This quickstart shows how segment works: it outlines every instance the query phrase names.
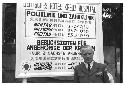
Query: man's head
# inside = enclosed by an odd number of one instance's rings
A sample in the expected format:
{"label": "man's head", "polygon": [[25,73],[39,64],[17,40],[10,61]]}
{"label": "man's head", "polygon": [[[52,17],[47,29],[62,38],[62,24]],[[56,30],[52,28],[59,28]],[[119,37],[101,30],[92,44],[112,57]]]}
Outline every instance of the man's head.
{"label": "man's head", "polygon": [[94,51],[92,47],[89,45],[84,45],[86,46],[81,46],[80,50],[81,54],[81,55],[84,59],[84,62],[87,63],[91,63],[93,60]]}

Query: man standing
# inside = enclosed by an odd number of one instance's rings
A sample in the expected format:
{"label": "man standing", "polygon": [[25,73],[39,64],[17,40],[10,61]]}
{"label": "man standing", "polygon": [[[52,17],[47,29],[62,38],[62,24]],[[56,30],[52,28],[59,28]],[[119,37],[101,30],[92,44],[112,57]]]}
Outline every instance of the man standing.
{"label": "man standing", "polygon": [[114,82],[112,75],[108,72],[105,64],[98,63],[93,60],[94,51],[91,46],[87,45],[83,46],[81,46],[80,50],[81,54],[81,58],[82,56],[84,60],[84,62],[83,62],[79,65],[75,67],[74,72],[74,81],[77,83],[107,83]]}

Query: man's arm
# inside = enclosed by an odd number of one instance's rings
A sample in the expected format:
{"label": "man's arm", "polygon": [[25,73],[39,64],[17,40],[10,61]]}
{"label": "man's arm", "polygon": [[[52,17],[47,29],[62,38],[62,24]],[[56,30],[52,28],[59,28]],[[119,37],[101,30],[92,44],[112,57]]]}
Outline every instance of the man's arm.
{"label": "man's arm", "polygon": [[107,68],[104,69],[104,74],[103,75],[105,83],[114,83],[114,80],[112,75],[108,72]]}
{"label": "man's arm", "polygon": [[114,80],[112,75],[108,72],[107,73],[107,74],[109,78],[110,83],[114,83]]}

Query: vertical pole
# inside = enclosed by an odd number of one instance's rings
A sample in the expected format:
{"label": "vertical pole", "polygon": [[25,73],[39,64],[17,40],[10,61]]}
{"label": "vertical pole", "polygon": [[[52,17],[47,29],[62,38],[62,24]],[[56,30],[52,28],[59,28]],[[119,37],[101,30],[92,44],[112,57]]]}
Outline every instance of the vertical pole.
{"label": "vertical pole", "polygon": [[116,68],[115,72],[115,76],[114,80],[116,81],[117,75],[117,62],[116,49],[116,38],[115,41],[115,70]]}

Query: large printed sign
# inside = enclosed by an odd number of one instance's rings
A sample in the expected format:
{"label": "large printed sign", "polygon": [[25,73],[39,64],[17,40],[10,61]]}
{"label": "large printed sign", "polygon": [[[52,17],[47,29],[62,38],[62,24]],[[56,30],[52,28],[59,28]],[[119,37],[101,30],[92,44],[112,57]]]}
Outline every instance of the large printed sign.
{"label": "large printed sign", "polygon": [[23,3],[17,4],[17,29],[16,36],[17,34],[16,49],[16,78],[35,77],[41,77],[68,76],[72,76],[74,67],[82,62],[83,60],[80,55],[79,49],[81,45],[91,45],[95,52],[94,53],[94,59],[95,61],[103,63],[103,55],[102,48],[103,50],[102,37],[102,27],[101,22],[102,24],[101,17],[101,4],[89,4],[79,3],[75,4],[63,3]]}

